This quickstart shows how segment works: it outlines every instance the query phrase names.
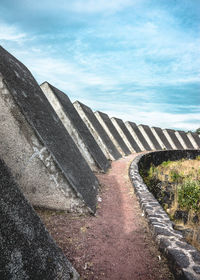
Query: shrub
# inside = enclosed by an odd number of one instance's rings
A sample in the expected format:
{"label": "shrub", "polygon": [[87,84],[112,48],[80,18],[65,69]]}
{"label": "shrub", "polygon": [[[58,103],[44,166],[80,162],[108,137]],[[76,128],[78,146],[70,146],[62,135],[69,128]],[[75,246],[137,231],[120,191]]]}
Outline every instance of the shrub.
{"label": "shrub", "polygon": [[163,161],[161,165],[162,167],[166,167],[167,166],[171,163],[173,162],[169,160],[167,161]]}
{"label": "shrub", "polygon": [[200,181],[192,181],[186,180],[183,184],[179,185],[178,186],[178,202],[181,208],[183,208],[189,210],[191,209],[195,211],[196,212],[200,210]]}
{"label": "shrub", "polygon": [[180,183],[183,179],[183,177],[180,173],[179,174],[177,170],[171,170],[170,173],[170,177],[172,181],[172,182],[176,183]]}

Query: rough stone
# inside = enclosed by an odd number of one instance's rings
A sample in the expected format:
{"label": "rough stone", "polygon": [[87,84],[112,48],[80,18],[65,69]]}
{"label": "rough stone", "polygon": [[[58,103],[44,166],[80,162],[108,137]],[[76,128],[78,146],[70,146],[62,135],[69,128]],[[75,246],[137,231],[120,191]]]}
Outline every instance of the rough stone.
{"label": "rough stone", "polygon": [[87,126],[104,153],[107,157],[108,158],[112,160],[116,160],[120,158],[122,156],[121,155],[111,140],[102,126],[97,119],[93,112],[89,107],[85,105],[80,102],[77,101],[73,103],[76,109],[83,120]]}
{"label": "rough stone", "polygon": [[1,196],[0,203],[0,221],[1,225],[0,230],[0,247],[1,251],[0,266],[0,279],[4,280],[17,279],[29,279],[60,280],[79,279],[79,276],[71,264],[65,257],[60,248],[59,249],[48,233],[43,224],[29,203],[25,198],[19,189],[5,163],[0,158],[0,192]]}
{"label": "rough stone", "polygon": [[49,101],[62,121],[71,136],[82,154],[92,169],[94,171],[98,171],[98,168],[105,172],[109,169],[110,164],[87,127],[81,118],[70,100],[67,95],[47,82],[44,82],[41,87]]}
{"label": "rough stone", "polygon": [[15,177],[23,192],[34,205],[56,209],[72,210],[79,207],[83,209],[85,204],[92,212],[95,212],[96,206],[96,198],[98,190],[98,182],[85,160],[80,153],[78,149],[50,104],[39,86],[27,68],[20,62],[5,50],[0,47],[0,111],[1,127],[0,154]]}
{"label": "rough stone", "polygon": [[195,252],[190,252],[191,255],[193,260],[197,263],[200,264],[200,252],[199,252],[193,251]]}
{"label": "rough stone", "polygon": [[183,268],[187,268],[189,265],[190,264],[189,259],[184,253],[180,250],[169,248],[168,251],[169,257],[171,257],[171,261],[175,261],[178,265],[179,267]]}
{"label": "rough stone", "polygon": [[176,244],[177,245],[181,248],[185,249],[186,250],[192,250],[195,248],[193,246],[188,244],[189,243],[177,241]]}
{"label": "rough stone", "polygon": [[189,272],[188,271],[184,271],[183,274],[184,275],[181,275],[179,279],[182,280],[196,280],[200,279],[198,276],[198,278]]}
{"label": "rough stone", "polygon": [[162,227],[155,226],[154,229],[155,234],[157,235],[172,236],[174,235],[167,229]]}
{"label": "rough stone", "polygon": [[171,245],[170,241],[169,241],[165,238],[160,238],[159,241],[159,247],[161,250],[165,250],[167,247]]}
{"label": "rough stone", "polygon": [[[187,244],[184,240],[182,232],[174,230],[174,226],[167,215],[150,192],[142,180],[139,172],[146,170],[153,164],[156,166],[160,164],[164,161],[172,160],[179,160],[183,158],[192,159],[196,158],[200,154],[200,150],[170,150],[168,151],[161,151],[143,154],[144,155],[138,155],[132,163],[131,163],[129,171],[130,178],[134,187],[136,195],[137,195],[141,206],[144,212],[148,214],[146,216],[149,221],[150,227],[154,233],[155,239],[158,243],[160,249],[165,255],[169,261],[169,263],[175,275],[176,279],[185,280],[192,280],[190,279],[198,280],[200,279],[200,275],[191,268],[196,267],[200,265],[200,253],[191,245]],[[155,201],[155,206],[153,211],[150,211],[149,206],[153,204]],[[161,214],[157,215],[158,211]]]}
{"label": "rough stone", "polygon": [[108,134],[112,141],[116,143],[116,145],[120,152],[121,153],[126,156],[130,154],[131,152],[128,148],[127,146],[120,135],[107,114],[97,111],[95,114],[97,118]]}
{"label": "rough stone", "polygon": [[200,274],[200,266],[193,266],[193,270],[198,274]]}

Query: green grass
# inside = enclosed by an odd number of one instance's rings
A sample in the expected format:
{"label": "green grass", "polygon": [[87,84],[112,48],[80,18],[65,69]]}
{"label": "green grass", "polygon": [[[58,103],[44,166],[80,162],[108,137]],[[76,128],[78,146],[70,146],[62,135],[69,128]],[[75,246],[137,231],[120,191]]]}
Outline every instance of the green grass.
{"label": "green grass", "polygon": [[[178,209],[199,212],[200,214],[200,165],[199,163],[200,159],[200,155],[194,160],[190,160],[182,159],[178,161],[164,161],[163,163],[156,167],[152,164],[144,179],[145,183],[154,194],[160,190],[157,187],[158,182],[166,182],[166,178],[169,183],[173,184],[174,188],[174,193],[175,201],[174,205],[177,205]],[[158,195],[161,196],[162,192],[159,192]],[[162,200],[162,197],[157,198]]]}

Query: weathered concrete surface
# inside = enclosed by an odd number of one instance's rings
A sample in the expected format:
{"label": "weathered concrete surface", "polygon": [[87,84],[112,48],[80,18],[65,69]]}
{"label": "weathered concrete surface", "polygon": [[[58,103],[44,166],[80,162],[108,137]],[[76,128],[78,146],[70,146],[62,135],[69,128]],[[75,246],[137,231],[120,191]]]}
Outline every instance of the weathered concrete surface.
{"label": "weathered concrete surface", "polygon": [[177,137],[175,133],[175,130],[169,129],[164,129],[163,131],[168,140],[173,148],[174,149],[176,149],[183,150],[184,148],[181,144]]}
{"label": "weathered concrete surface", "polygon": [[195,149],[195,148],[192,144],[185,131],[176,131],[176,135],[180,142],[184,148],[185,149]]}
{"label": "weathered concrete surface", "polygon": [[[157,127],[153,127],[151,128],[154,135],[156,138],[156,135],[159,137],[162,142],[164,146],[167,150],[171,150],[173,149],[168,140],[163,132],[163,130],[161,128]],[[161,146],[161,143],[160,144]]]}
{"label": "weathered concrete surface", "polygon": [[72,266],[70,262],[66,259],[61,250],[54,242],[48,233],[40,219],[19,189],[5,163],[0,158],[0,225],[0,248],[1,252],[0,265],[0,279],[4,280],[25,279],[62,280],[79,279],[79,275]]}
{"label": "weathered concrete surface", "polygon": [[62,209],[72,211],[86,211],[85,204],[93,212],[95,212],[96,206],[96,197],[98,189],[98,182],[85,160],[81,155],[78,149],[37,83],[27,68],[10,54],[0,47],[0,116],[1,124],[0,155],[12,172],[26,197],[30,200],[33,205],[57,209]]}
{"label": "weathered concrete surface", "polygon": [[140,141],[141,144],[143,146],[141,147],[142,151],[150,151],[151,149],[151,148],[144,137],[137,125],[133,122],[129,122],[129,121],[125,123],[129,131],[136,140],[138,139],[138,146]]}
{"label": "weathered concrete surface", "polygon": [[119,133],[124,141],[128,147],[132,152],[141,152],[141,150],[135,139],[132,136],[122,120],[114,117],[110,119],[111,120],[113,124],[116,128]]}
{"label": "weathered concrete surface", "polygon": [[144,183],[140,175],[140,170],[147,170],[150,168],[151,164],[158,165],[167,160],[178,160],[182,158],[194,158],[200,154],[200,151],[190,150],[180,150],[176,151],[162,151],[150,153],[144,155],[140,155],[131,163],[129,174],[135,190],[135,192],[138,197],[141,206],[149,222],[152,231],[158,244],[160,249],[168,259],[172,270],[174,271],[177,280],[200,280],[200,253],[195,248],[184,241],[182,233],[179,231],[174,230],[173,225],[168,216],[159,203],[149,191],[147,186]]}
{"label": "weathered concrete surface", "polygon": [[121,154],[125,156],[129,155],[131,152],[128,148],[127,146],[120,135],[111,121],[108,115],[104,113],[98,111],[94,113],[96,114],[95,115],[113,142]]}
{"label": "weathered concrete surface", "polygon": [[[132,126],[128,123],[130,122],[125,122],[125,125],[131,135],[136,142],[139,147],[141,151],[145,151],[145,148],[144,147],[137,136],[135,132],[132,128]],[[131,124],[134,126],[134,124],[137,125],[134,123]]]}
{"label": "weathered concrete surface", "polygon": [[133,191],[131,183],[128,176],[128,169],[130,164],[137,154],[132,154],[119,160],[112,162],[112,166],[108,173],[97,175],[102,186],[100,195],[101,199],[97,212],[97,216],[88,215],[80,216],[72,214],[64,214],[60,215],[56,213],[47,216],[40,211],[39,212],[50,233],[59,243],[64,252],[66,251],[80,275],[81,279],[88,280],[175,280],[167,266],[166,261],[163,257],[158,259],[160,255],[150,233],[146,222],[139,207],[137,199]]}
{"label": "weathered concrete surface", "polygon": [[89,107],[85,105],[80,102],[77,101],[73,103],[80,116],[83,120],[92,134],[95,139],[107,158],[108,159],[112,160],[116,160],[120,158],[122,156],[121,155],[111,140],[102,126],[97,119],[93,112]]}
{"label": "weathered concrete surface", "polygon": [[79,149],[79,150],[93,171],[98,171],[99,169],[106,172],[110,165],[108,161],[92,135],[74,107],[67,95],[47,82],[45,82],[40,86],[54,109],[63,123],[65,127]]}
{"label": "weathered concrete surface", "polygon": [[195,140],[191,143],[195,143],[192,145],[197,146],[194,148],[200,149],[200,138],[198,134],[193,132],[191,132],[187,134],[189,137],[191,141],[192,139]]}
{"label": "weathered concrete surface", "polygon": [[162,148],[155,137],[151,130],[149,126],[141,124],[141,125],[138,126],[141,132],[152,149],[153,150],[162,150]]}

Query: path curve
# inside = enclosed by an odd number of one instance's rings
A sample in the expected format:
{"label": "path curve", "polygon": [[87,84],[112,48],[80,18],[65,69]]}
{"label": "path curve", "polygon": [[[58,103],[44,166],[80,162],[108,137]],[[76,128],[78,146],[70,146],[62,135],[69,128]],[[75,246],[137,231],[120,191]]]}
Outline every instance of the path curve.
{"label": "path curve", "polygon": [[75,214],[58,213],[51,211],[38,211],[48,229],[57,243],[62,249],[68,258],[73,264],[80,274],[82,279],[93,280],[91,279],[126,280],[167,280],[174,279],[166,264],[166,260],[161,257],[151,236],[145,219],[142,214],[132,186],[128,176],[128,169],[130,164],[137,154],[135,154],[119,160],[112,162],[112,167],[107,174],[98,174],[97,176],[101,185],[100,197],[96,216],[82,216]]}

